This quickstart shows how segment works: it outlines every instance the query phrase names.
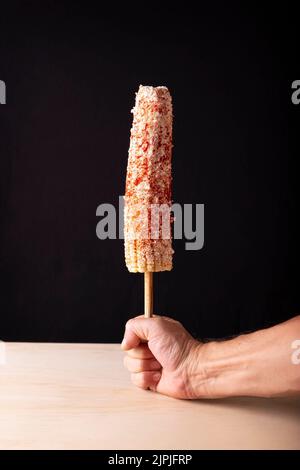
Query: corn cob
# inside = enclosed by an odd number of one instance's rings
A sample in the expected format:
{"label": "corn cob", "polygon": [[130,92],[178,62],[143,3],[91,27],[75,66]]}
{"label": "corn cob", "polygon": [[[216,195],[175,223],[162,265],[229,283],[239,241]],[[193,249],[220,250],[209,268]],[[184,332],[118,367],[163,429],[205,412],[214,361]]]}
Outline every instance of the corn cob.
{"label": "corn cob", "polygon": [[160,87],[140,86],[136,98],[135,106],[132,110],[133,114],[126,183],[124,219],[125,256],[126,266],[130,272],[150,272],[167,271],[172,269],[172,255],[173,255],[170,224],[171,188],[172,121],[172,103],[170,93],[166,87]]}

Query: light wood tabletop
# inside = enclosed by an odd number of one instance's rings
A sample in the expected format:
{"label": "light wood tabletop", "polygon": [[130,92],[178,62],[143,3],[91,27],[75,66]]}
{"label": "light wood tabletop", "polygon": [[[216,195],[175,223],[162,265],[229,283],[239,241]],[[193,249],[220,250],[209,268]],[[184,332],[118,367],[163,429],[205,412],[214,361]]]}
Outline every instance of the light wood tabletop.
{"label": "light wood tabletop", "polygon": [[35,343],[2,343],[0,369],[0,449],[7,449],[172,449],[300,449],[300,401],[296,399],[255,399],[245,398],[207,401],[203,400],[193,401],[178,400],[136,388],[130,382],[129,375],[123,366],[123,355],[118,344],[57,344]]}

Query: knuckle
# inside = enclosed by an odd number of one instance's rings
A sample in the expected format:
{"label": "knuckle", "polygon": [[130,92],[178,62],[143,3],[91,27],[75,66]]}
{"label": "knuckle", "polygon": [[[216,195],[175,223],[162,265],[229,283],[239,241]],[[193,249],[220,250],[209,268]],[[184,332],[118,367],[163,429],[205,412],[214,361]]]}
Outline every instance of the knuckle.
{"label": "knuckle", "polygon": [[136,368],[137,370],[135,371],[139,372],[143,372],[144,366],[144,361],[141,359],[137,359],[136,362]]}
{"label": "knuckle", "polygon": [[128,328],[130,328],[131,324],[132,326],[133,319],[129,319],[126,323],[125,327]]}
{"label": "knuckle", "polygon": [[143,371],[143,365],[142,360],[129,357],[128,356],[125,360],[124,358],[124,363],[128,370],[133,373],[138,373]]}
{"label": "knuckle", "polygon": [[164,323],[166,319],[166,317],[162,316],[159,316],[155,317],[155,319],[157,323]]}
{"label": "knuckle", "polygon": [[156,325],[161,328],[166,324],[164,323],[166,323],[164,318],[162,317],[156,317],[158,318],[154,320],[156,320]]}
{"label": "knuckle", "polygon": [[135,359],[131,361],[131,371],[135,373],[141,372],[140,361],[137,359]]}
{"label": "knuckle", "polygon": [[173,318],[171,323],[175,326],[179,328],[182,328],[183,326],[181,322],[177,320],[173,320]]}

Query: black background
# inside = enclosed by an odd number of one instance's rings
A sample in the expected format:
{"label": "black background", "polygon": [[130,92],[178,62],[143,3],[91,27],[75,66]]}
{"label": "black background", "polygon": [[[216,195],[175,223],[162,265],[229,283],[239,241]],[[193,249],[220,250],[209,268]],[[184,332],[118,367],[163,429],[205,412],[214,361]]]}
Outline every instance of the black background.
{"label": "black background", "polygon": [[196,337],[223,337],[270,325],[299,314],[298,194],[294,156],[300,108],[291,104],[291,82],[296,79],[296,24],[282,10],[255,8],[201,7],[199,11],[184,8],[165,11],[157,4],[129,12],[114,5],[111,12],[77,4],[44,1],[41,6],[33,2],[11,2],[9,10],[1,6],[0,29],[0,77],[7,85],[7,104],[0,107],[0,242],[0,338],[8,340],[114,342],[121,340],[125,320],[142,312],[143,276],[128,273],[124,264],[123,240],[99,240],[96,236],[96,207],[103,202],[117,204],[119,195],[123,195],[134,95],[140,85],[167,85],[174,97],[174,177],[173,198],[176,203],[205,203],[205,247],[199,251],[184,251],[184,241],[175,241],[174,271],[155,275],[155,312],[178,318]]}

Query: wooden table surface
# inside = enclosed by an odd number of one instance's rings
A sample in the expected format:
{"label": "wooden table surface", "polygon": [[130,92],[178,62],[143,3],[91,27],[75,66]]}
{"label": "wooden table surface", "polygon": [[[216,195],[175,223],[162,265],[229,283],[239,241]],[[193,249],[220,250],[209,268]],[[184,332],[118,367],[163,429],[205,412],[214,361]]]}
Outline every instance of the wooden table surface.
{"label": "wooden table surface", "polygon": [[181,401],[139,389],[131,385],[129,375],[123,366],[123,354],[118,345],[105,344],[99,345],[27,343],[2,343],[2,353],[5,345],[6,359],[0,366],[0,449],[209,449],[300,449],[300,399],[252,399],[248,398],[208,401]]}

